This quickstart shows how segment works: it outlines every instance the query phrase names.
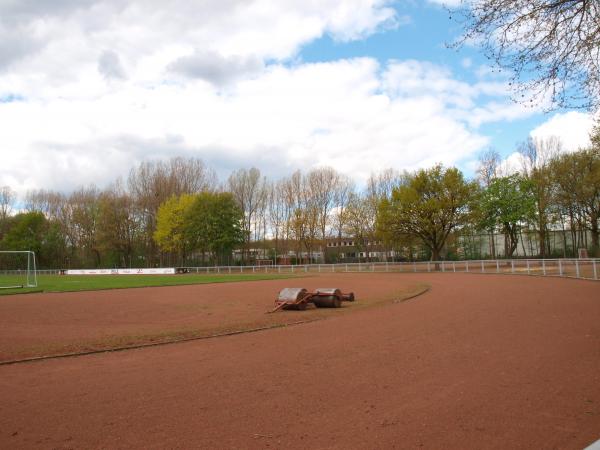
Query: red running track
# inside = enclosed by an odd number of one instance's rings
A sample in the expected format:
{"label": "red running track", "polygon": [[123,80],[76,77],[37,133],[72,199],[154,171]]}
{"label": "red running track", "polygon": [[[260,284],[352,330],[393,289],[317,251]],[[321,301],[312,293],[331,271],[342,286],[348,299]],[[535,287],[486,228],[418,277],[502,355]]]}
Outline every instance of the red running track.
{"label": "red running track", "polygon": [[390,274],[398,283],[424,281],[432,285],[430,292],[406,302],[363,310],[319,322],[249,334],[129,351],[0,367],[0,448],[338,448],[497,448],[543,448],[580,449],[600,438],[600,283],[571,279],[459,274]]}

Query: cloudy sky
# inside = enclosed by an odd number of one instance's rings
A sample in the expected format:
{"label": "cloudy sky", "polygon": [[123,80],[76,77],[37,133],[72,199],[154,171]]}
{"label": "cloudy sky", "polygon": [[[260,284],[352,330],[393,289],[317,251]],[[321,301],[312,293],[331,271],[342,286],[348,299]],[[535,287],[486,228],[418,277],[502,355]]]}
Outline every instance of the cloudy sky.
{"label": "cloudy sky", "polygon": [[449,50],[444,46],[461,32],[437,0],[169,0],[0,0],[0,186],[9,185],[18,192],[39,188],[67,191],[92,183],[103,187],[141,161],[181,156],[200,157],[224,178],[234,169],[256,166],[269,177],[285,176],[294,170],[329,165],[362,181],[372,172],[388,168],[412,170],[439,162],[458,166],[471,176],[479,152],[492,146],[507,158],[527,136],[559,135],[570,150],[585,144],[592,120],[583,113],[563,110],[548,114],[510,102],[505,75],[491,71],[476,49]]}

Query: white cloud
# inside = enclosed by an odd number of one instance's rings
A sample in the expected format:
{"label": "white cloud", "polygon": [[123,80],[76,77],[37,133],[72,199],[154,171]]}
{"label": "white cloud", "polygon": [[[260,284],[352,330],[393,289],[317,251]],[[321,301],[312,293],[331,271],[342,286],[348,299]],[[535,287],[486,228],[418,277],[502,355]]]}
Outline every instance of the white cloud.
{"label": "white cloud", "polygon": [[[0,184],[11,184],[20,190],[41,187],[65,190],[94,181],[102,186],[119,175],[126,176],[130,167],[144,159],[177,155],[198,156],[222,171],[256,164],[272,176],[286,174],[296,169],[330,165],[360,180],[366,179],[370,173],[390,167],[412,169],[437,163],[455,164],[487,144],[487,139],[469,129],[465,122],[455,118],[457,102],[453,99],[455,84],[435,85],[435,95],[430,95],[424,87],[432,78],[418,69],[414,74],[404,67],[402,75],[412,79],[410,91],[392,95],[385,90],[393,85],[392,74],[397,74],[397,62],[382,70],[374,59],[361,58],[316,64],[303,64],[293,67],[270,65],[259,76],[240,80],[222,93],[201,80],[182,83],[140,86],[127,80],[93,98],[41,100],[0,104],[0,122],[12,124],[1,132],[4,144],[3,159],[8,169],[0,173]],[[98,79],[89,83],[89,92],[97,90]],[[467,86],[459,85],[474,96]]]}
{"label": "white cloud", "polygon": [[284,59],[293,56],[300,46],[326,33],[341,41],[358,39],[373,33],[379,29],[396,26],[399,22],[389,0],[322,0],[318,2],[297,0],[206,0],[191,2],[184,0],[171,0],[168,6],[161,0],[126,1],[120,0],[100,0],[41,2],[25,0],[0,4],[0,29],[3,37],[2,41],[20,45],[1,45],[0,60],[19,69],[36,69],[29,57],[36,52],[41,60],[61,53],[72,59],[68,70],[76,70],[80,66],[94,62],[97,53],[89,50],[113,50],[133,64],[162,50],[183,43],[188,55],[194,51],[220,54],[224,57],[250,57]]}
{"label": "white cloud", "polygon": [[107,80],[114,79],[125,79],[126,75],[121,63],[119,55],[112,51],[108,50],[103,52],[99,59],[98,64],[98,70]]}
{"label": "white cloud", "polygon": [[217,86],[225,85],[239,78],[256,74],[260,72],[264,67],[263,62],[259,59],[255,57],[244,58],[231,56],[226,58],[216,53],[206,52],[195,52],[193,55],[183,56],[172,63],[168,66],[168,70],[192,78],[196,78],[203,79]]}
{"label": "white cloud", "polygon": [[512,152],[505,158],[500,162],[498,169],[498,174],[501,176],[508,176],[523,171],[523,159],[522,155],[518,152]]}
{"label": "white cloud", "polygon": [[531,113],[503,102],[506,90],[503,82],[480,82],[472,84],[457,80],[447,68],[421,61],[393,61],[383,67],[373,58],[359,58],[316,64],[292,63],[300,46],[327,33],[337,40],[357,39],[403,21],[385,0],[342,0],[302,1],[234,0],[170,1],[168,8],[163,1],[83,0],[57,0],[55,9],[31,0],[0,4],[0,26],[19,37],[26,28],[31,39],[17,54],[10,54],[0,66],[0,98],[19,98],[23,101],[0,102],[0,185],[8,184],[20,192],[34,188],[69,190],[92,182],[102,186],[127,173],[131,167],[145,159],[157,159],[180,155],[201,157],[225,177],[229,170],[256,165],[272,177],[321,165],[332,166],[362,181],[372,172],[388,168],[412,169],[440,162],[450,165],[470,158],[489,141],[476,131],[479,124],[521,117]]}
{"label": "white cloud", "polygon": [[556,113],[545,122],[531,131],[530,135],[534,138],[547,138],[554,136],[559,137],[565,151],[571,152],[590,145],[589,134],[591,132],[593,124],[593,118],[591,115],[575,111],[563,113]]}
{"label": "white cloud", "polygon": [[[545,122],[534,129],[530,133],[530,137],[534,139],[538,139],[559,138],[561,145],[561,150],[565,152],[573,152],[590,144],[589,135],[593,125],[593,116],[575,111],[565,113],[556,113]],[[506,156],[500,163],[498,171],[501,176],[506,176],[523,170],[524,163],[522,155],[518,151],[514,151]]]}
{"label": "white cloud", "polygon": [[463,0],[428,0],[429,3],[436,4],[449,7],[457,7],[461,5],[462,1]]}
{"label": "white cloud", "polygon": [[[256,71],[266,61],[288,61],[294,58],[301,46],[326,34],[340,41],[359,39],[386,28],[397,26],[403,22],[390,5],[391,0],[323,0],[318,2],[301,0],[171,0],[168,5],[161,0],[60,0],[52,1],[20,0],[0,3],[0,92],[14,91],[28,98],[55,96],[69,97],[94,96],[100,94],[107,77],[107,65],[113,78],[122,79],[125,75],[136,83],[180,82],[168,69],[174,67],[188,75],[203,76],[211,82],[224,80],[226,70],[231,70],[237,74]],[[105,61],[107,56],[113,61]]]}
{"label": "white cloud", "polygon": [[503,120],[514,120],[532,115],[535,110],[516,103],[507,102],[506,95],[509,88],[505,81],[487,81],[481,80],[472,84],[455,79],[449,69],[429,62],[413,60],[392,62],[389,68],[384,75],[384,87],[392,96],[401,97],[432,97],[450,107],[454,108],[453,116],[467,123],[472,127],[476,128],[483,124]]}

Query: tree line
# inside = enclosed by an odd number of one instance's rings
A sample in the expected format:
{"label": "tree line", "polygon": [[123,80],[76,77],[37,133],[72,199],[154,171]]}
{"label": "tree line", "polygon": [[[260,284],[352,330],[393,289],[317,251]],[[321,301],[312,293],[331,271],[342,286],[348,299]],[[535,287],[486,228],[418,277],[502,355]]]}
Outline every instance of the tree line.
{"label": "tree line", "polygon": [[[225,181],[219,181],[214,171],[197,158],[173,158],[167,161],[144,162],[132,169],[126,180],[117,180],[102,191],[95,186],[83,187],[68,194],[46,190],[30,191],[20,200],[8,185],[0,189],[0,250],[35,250],[41,267],[140,267],[254,263],[257,248],[270,260],[284,254],[299,262],[309,262],[313,254],[327,250],[327,243],[340,243],[350,237],[356,252],[370,259],[376,250],[384,250],[399,260],[469,258],[465,248],[469,235],[503,235],[503,245],[496,249],[495,239],[490,240],[489,257],[513,257],[524,232],[534,234],[538,243],[538,257],[575,256],[579,248],[587,248],[591,255],[599,256],[600,182],[600,127],[595,125],[590,146],[573,153],[563,153],[559,139],[529,139],[518,147],[522,166],[516,171],[506,171],[497,152],[489,149],[480,156],[477,177],[468,181],[457,168],[439,165],[411,172],[389,169],[371,176],[360,190],[351,178],[329,167],[318,168],[305,172],[299,171],[278,180],[269,180],[256,168],[235,170]],[[549,232],[559,232],[564,241],[559,254],[550,242]],[[339,252],[325,252],[326,262],[338,262]]]}

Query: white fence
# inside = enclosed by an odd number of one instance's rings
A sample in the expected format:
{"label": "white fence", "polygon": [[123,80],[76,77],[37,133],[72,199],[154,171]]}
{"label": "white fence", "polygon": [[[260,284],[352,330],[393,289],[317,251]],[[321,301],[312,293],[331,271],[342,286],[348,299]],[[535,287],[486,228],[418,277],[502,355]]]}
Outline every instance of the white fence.
{"label": "white fence", "polygon": [[274,273],[286,274],[291,273],[322,273],[359,272],[398,272],[402,273],[447,272],[481,273],[490,274],[515,274],[570,277],[584,279],[599,280],[600,274],[600,259],[524,259],[502,260],[484,260],[424,262],[386,262],[335,264],[283,265],[255,266],[229,266],[191,267],[185,268],[191,273],[222,274]]}
{"label": "white fence", "polygon": [[[224,266],[190,267],[185,268],[189,273],[210,274],[235,274],[268,273],[291,274],[314,273],[368,272],[379,273],[385,272],[414,273],[440,272],[451,273],[513,274],[569,277],[583,279],[600,280],[600,258],[595,258],[591,259],[527,259],[493,260],[403,262],[373,262],[338,264],[277,265],[245,266]],[[38,270],[37,275],[59,275],[61,270]]]}

